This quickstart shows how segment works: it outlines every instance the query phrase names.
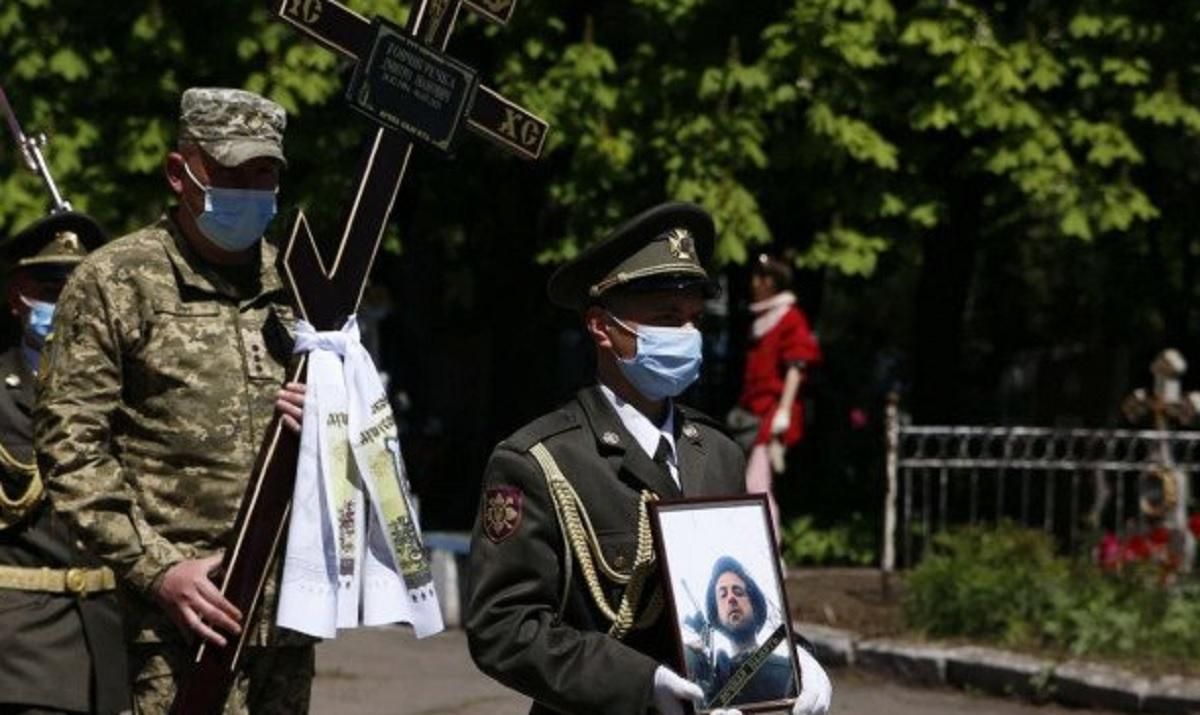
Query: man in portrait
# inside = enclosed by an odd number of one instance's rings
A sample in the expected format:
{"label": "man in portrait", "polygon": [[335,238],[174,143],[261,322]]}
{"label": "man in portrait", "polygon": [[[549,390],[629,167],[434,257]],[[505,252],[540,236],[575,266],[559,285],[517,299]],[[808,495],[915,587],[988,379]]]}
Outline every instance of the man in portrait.
{"label": "man in portrait", "polygon": [[[712,651],[711,638],[707,649],[701,644],[694,644],[686,648],[689,674],[704,687],[706,703],[723,706],[774,701],[795,698],[797,691],[796,677],[790,658],[775,651],[779,642],[770,643],[770,634],[761,633],[767,621],[768,605],[762,590],[740,562],[731,556],[723,556],[715,562],[705,594],[705,608],[708,627],[727,637],[731,650]],[[714,702],[723,694],[731,697],[719,703]]]}

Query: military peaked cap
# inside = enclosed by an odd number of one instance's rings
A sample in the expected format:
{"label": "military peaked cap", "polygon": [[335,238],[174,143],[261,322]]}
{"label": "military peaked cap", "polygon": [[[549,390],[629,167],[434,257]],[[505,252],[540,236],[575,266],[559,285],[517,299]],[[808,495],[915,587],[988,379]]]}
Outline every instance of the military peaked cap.
{"label": "military peaked cap", "polygon": [[31,224],[6,241],[0,249],[7,264],[11,267],[24,267],[46,265],[77,265],[91,251],[97,248],[105,242],[107,235],[93,219],[81,213],[67,211],[49,215]]}
{"label": "military peaked cap", "polygon": [[643,212],[621,225],[604,239],[561,266],[550,278],[547,287],[550,300],[561,307],[582,310],[594,303],[600,302],[605,294],[616,289],[646,291],[701,286],[707,296],[716,295],[716,287],[703,266],[711,258],[715,236],[715,229],[711,216],[701,207],[689,203],[673,202],[659,205]]}

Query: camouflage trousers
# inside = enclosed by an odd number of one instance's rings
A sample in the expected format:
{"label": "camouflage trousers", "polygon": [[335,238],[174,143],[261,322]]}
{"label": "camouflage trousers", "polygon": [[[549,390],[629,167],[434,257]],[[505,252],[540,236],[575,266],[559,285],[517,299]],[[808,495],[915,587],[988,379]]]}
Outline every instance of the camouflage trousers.
{"label": "camouflage trousers", "polygon": [[[310,645],[296,646],[247,648],[237,671],[232,689],[222,715],[302,715],[308,712],[314,669],[314,647]],[[176,643],[141,643],[133,645],[130,654],[131,669],[136,673],[133,692],[134,715],[165,715],[169,711],[176,692],[177,678],[182,676],[190,664],[191,648]]]}

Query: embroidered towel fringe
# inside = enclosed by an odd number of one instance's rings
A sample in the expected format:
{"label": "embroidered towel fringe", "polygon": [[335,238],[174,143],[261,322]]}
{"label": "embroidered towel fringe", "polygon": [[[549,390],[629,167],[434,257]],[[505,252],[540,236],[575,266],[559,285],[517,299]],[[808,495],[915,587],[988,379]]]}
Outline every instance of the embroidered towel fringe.
{"label": "embroidered towel fringe", "polygon": [[277,625],[321,638],[335,638],[337,629],[402,622],[411,624],[418,638],[436,634],[444,628],[404,469],[394,418],[375,365],[361,343],[355,317],[351,316],[341,331],[318,332],[304,320],[297,324],[295,352],[308,354],[307,383],[300,453],[291,511],[277,619]]}

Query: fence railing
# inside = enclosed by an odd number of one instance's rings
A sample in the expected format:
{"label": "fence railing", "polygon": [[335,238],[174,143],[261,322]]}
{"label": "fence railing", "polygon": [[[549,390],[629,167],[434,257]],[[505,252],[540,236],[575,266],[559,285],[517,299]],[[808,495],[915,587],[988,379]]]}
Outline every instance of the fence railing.
{"label": "fence railing", "polygon": [[1078,551],[1099,531],[1111,531],[1121,535],[1130,529],[1141,529],[1157,498],[1173,488],[1166,466],[1184,475],[1194,488],[1200,468],[1200,432],[1145,430],[1105,430],[1003,427],[917,426],[905,423],[894,402],[888,407],[886,477],[882,566],[885,573],[916,564],[935,533],[950,526],[1011,521],[1052,532],[1065,550]]}

